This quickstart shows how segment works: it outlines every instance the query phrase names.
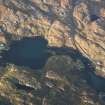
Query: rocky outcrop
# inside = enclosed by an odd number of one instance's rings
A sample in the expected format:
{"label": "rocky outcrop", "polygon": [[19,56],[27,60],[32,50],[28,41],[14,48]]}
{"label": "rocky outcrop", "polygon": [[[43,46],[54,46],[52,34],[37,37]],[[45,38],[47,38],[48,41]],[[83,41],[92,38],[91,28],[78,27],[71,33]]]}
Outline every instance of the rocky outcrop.
{"label": "rocky outcrop", "polygon": [[[81,2],[74,8],[74,12],[73,15],[77,24],[77,28],[76,30],[77,32],[75,36],[75,43],[78,49],[90,59],[93,61],[97,68],[104,72],[105,70],[105,61],[104,63],[105,57],[105,42],[104,44],[105,40],[105,20],[103,6],[104,2],[93,1],[93,2],[89,3],[91,2],[84,3],[86,2]],[[103,14],[102,12],[103,10]]]}
{"label": "rocky outcrop", "polygon": [[[41,89],[41,85],[39,81],[35,75],[35,73],[34,75],[31,70],[31,73],[29,72],[25,69],[25,70],[22,68],[17,67],[13,65],[7,65],[6,68],[1,68],[2,74],[2,76],[0,76],[1,80],[0,78],[0,96],[3,97],[4,97],[4,99],[10,100],[8,101],[12,104],[10,105],[25,105],[23,104],[27,105],[25,104],[31,105],[35,105],[34,100],[35,100],[33,96],[34,92],[38,90],[39,89]],[[33,95],[32,93],[33,91]]]}

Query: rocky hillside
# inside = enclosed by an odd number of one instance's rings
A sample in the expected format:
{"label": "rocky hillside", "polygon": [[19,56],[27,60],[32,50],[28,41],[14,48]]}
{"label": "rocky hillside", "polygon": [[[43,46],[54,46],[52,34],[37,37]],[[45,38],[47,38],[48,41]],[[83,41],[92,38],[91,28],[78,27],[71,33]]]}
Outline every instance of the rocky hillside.
{"label": "rocky hillside", "polygon": [[[20,40],[24,37],[30,37],[41,36],[48,40],[48,47],[65,48],[72,48],[79,51],[82,55],[90,60],[94,65],[96,70],[95,74],[102,77],[105,77],[105,0],[0,0],[0,52],[3,50],[7,50],[10,43],[14,40]],[[71,62],[75,62],[72,69],[78,68],[80,67],[74,66],[76,65],[80,66],[81,63],[77,64],[77,61],[72,61],[67,55],[65,56],[50,57],[42,71],[44,72],[37,77],[36,78],[36,74],[32,72],[32,73],[29,72],[30,68],[26,68],[18,66],[12,64],[8,66],[8,63],[5,67],[1,67],[0,74],[0,105],[9,105],[7,104],[14,105],[68,105],[68,103],[72,105],[103,105],[103,100],[84,82],[86,81],[81,81],[81,77],[79,74],[82,69],[75,71],[79,73],[71,75],[73,73],[66,68],[70,69],[69,65],[72,66]],[[47,86],[47,94],[43,91]],[[60,74],[59,70],[67,72]],[[78,83],[75,87],[75,82]],[[77,99],[77,104],[76,102],[74,99]],[[101,99],[101,104],[99,103]],[[63,67],[59,67],[62,65]],[[98,101],[97,96],[99,99]],[[28,76],[31,75],[31,77]],[[70,73],[68,74],[65,73]],[[70,79],[69,77],[70,74]]]}

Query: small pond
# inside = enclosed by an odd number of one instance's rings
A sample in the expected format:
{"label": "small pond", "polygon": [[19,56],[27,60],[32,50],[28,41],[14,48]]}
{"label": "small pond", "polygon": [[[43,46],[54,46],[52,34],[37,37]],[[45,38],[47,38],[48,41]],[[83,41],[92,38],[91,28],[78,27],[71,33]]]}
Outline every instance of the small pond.
{"label": "small pond", "polygon": [[42,68],[46,61],[50,55],[50,54],[46,52],[47,50],[47,44],[48,44],[47,40],[43,39],[45,38],[39,37],[35,37],[37,38],[24,38],[21,40],[12,41],[12,43],[10,45],[10,49],[8,51],[4,51],[2,54],[3,58],[3,62],[17,64],[15,65],[24,66],[28,66],[28,67],[37,69]]}

